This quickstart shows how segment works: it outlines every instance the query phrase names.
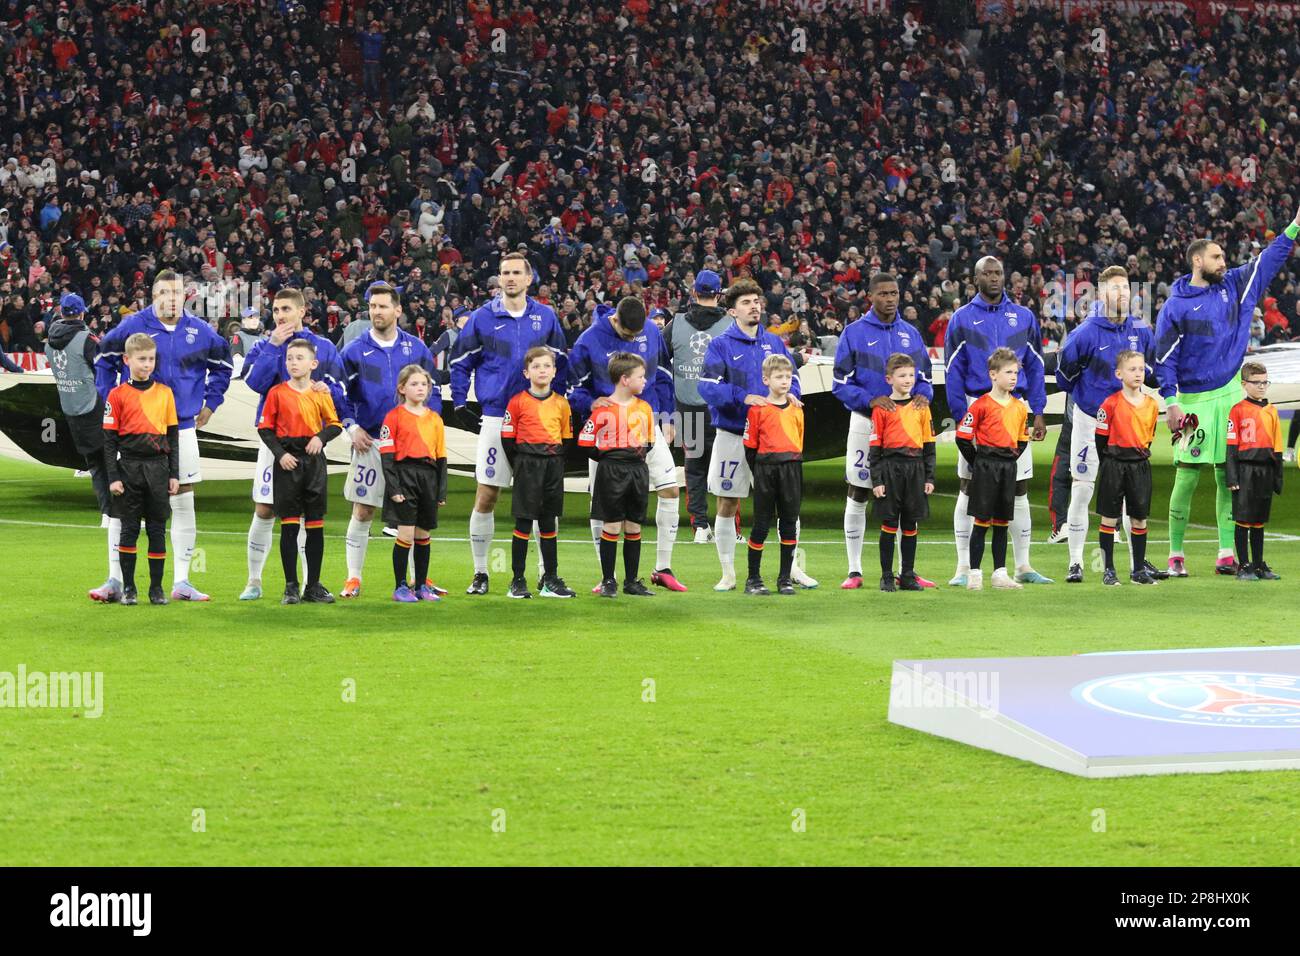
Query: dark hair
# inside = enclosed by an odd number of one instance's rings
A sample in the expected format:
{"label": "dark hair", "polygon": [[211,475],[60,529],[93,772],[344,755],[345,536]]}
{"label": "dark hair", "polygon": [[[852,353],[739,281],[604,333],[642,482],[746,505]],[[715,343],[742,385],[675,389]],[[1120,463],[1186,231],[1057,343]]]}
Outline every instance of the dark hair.
{"label": "dark hair", "polygon": [[554,355],[549,347],[539,345],[531,348],[527,351],[524,357],[523,367],[526,371],[534,360],[540,357],[550,357],[553,366],[557,365]]}
{"label": "dark hair", "polygon": [[618,352],[611,356],[608,365],[608,372],[611,383],[617,386],[621,381],[623,377],[633,372],[637,367],[646,368],[646,362],[638,355],[627,352]]}
{"label": "dark hair", "polygon": [[386,295],[390,297],[390,302],[394,305],[399,305],[399,298],[395,289],[387,283],[382,281],[378,281],[371,284],[366,291],[366,301],[368,302],[376,295]]}
{"label": "dark hair", "polygon": [[1192,261],[1194,256],[1203,253],[1208,246],[1215,243],[1214,241],[1206,238],[1201,238],[1192,241],[1187,247],[1186,255],[1189,268],[1194,268]]}
{"label": "dark hair", "polygon": [[151,292],[157,288],[160,284],[178,281],[183,281],[182,277],[175,271],[171,269],[164,269],[158,273],[155,277],[151,287]]}
{"label": "dark hair", "polygon": [[633,296],[627,296],[620,300],[616,309],[616,315],[619,325],[628,332],[638,333],[644,329],[647,316],[645,305],[640,299]]}
{"label": "dark hair", "polygon": [[898,278],[891,273],[883,272],[878,272],[871,275],[868,285],[869,291],[873,291],[879,285],[886,283],[893,283],[898,284]]}
{"label": "dark hair", "polygon": [[273,301],[287,300],[293,302],[298,308],[305,308],[306,301],[302,292],[295,288],[283,288],[276,292]]}
{"label": "dark hair", "polygon": [[727,309],[732,309],[741,297],[748,295],[762,295],[762,290],[758,283],[751,278],[741,278],[730,285],[726,291],[724,301]]}
{"label": "dark hair", "polygon": [[315,343],[308,339],[302,338],[296,338],[291,340],[286,348],[286,355],[289,348],[300,348],[309,351],[314,358],[317,354],[317,349]]}

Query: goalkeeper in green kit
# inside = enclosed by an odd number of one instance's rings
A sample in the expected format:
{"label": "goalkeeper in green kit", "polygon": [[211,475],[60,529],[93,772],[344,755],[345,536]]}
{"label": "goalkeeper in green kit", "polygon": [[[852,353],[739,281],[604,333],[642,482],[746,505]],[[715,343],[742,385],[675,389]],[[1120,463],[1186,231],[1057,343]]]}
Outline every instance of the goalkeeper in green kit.
{"label": "goalkeeper in green kit", "polygon": [[1169,570],[1171,577],[1187,577],[1183,544],[1192,498],[1204,466],[1214,466],[1216,486],[1216,518],[1219,548],[1216,573],[1236,575],[1231,499],[1225,477],[1227,420],[1231,409],[1242,397],[1239,373],[1247,350],[1254,307],[1289,255],[1300,232],[1300,210],[1295,218],[1260,255],[1241,266],[1228,270],[1221,245],[1206,238],[1191,242],[1186,252],[1191,273],[1177,279],[1156,320],[1156,376],[1166,407],[1167,421],[1177,443],[1175,454],[1176,474],[1169,507],[1170,540]]}

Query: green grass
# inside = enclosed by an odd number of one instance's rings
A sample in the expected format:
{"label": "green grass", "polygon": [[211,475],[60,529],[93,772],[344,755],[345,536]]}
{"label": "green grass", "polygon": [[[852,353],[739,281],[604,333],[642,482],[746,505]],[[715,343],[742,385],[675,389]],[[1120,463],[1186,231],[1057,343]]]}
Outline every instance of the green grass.
{"label": "green grass", "polygon": [[[810,464],[804,535],[809,569],[824,586],[788,600],[712,593],[718,570],[714,547],[679,544],[673,565],[692,593],[603,603],[585,593],[596,577],[582,496],[570,496],[560,570],[581,594],[576,601],[509,602],[499,573],[486,600],[463,595],[471,567],[464,541],[435,541],[432,575],[454,593],[440,606],[397,606],[386,601],[391,544],[378,536],[370,542],[368,590],[361,601],[330,607],[239,604],[249,507],[247,482],[204,482],[197,495],[203,567],[192,579],[217,598],[210,606],[92,606],[83,593],[104,578],[104,534],[96,524],[89,482],[64,471],[0,461],[0,671],[103,671],[106,703],[99,720],[64,710],[0,709],[0,865],[216,864],[834,864],[1271,865],[1294,863],[1300,815],[1294,772],[1086,780],[900,728],[886,721],[891,662],[898,658],[1058,655],[1097,650],[1282,644],[1294,641],[1289,625],[1300,568],[1294,537],[1270,538],[1268,559],[1286,580],[1251,586],[1212,577],[1213,531],[1189,531],[1190,579],[1152,589],[1051,586],[1010,594],[842,592],[842,462]],[[942,582],[952,573],[951,497],[940,496],[922,533],[919,570]],[[327,530],[327,584],[342,584],[344,503],[338,494]],[[472,486],[457,478],[438,536],[463,539]],[[1300,527],[1294,493],[1276,503],[1273,530],[1294,534]],[[1035,543],[1035,565],[1062,577],[1066,548]],[[1207,526],[1212,516],[1212,481],[1204,481],[1192,519]],[[952,448],[941,448],[940,492],[954,491]],[[1044,503],[1048,447],[1042,446],[1033,500]],[[1160,466],[1155,501],[1161,518],[1172,469]],[[1153,523],[1153,559],[1163,561],[1166,523]],[[1046,511],[1035,507],[1037,543],[1046,535]],[[1106,810],[1106,833],[1092,832],[1095,808]],[[806,832],[791,831],[794,810],[806,811]],[[268,593],[280,578],[273,555],[267,574]],[[868,533],[866,568],[875,565],[874,534]],[[348,679],[355,681],[356,702],[341,699]],[[494,812],[504,810],[505,832],[493,832]],[[205,814],[206,832],[191,827],[197,808]],[[642,701],[646,679],[654,680],[654,702]]]}

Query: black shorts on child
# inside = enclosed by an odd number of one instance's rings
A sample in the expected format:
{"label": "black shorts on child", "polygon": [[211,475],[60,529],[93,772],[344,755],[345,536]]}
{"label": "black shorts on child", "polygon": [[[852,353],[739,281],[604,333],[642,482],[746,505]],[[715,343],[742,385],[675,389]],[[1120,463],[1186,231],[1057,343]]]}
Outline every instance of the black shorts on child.
{"label": "black shorts on child", "polygon": [[883,523],[895,525],[901,520],[920,521],[929,517],[929,501],[924,492],[925,478],[925,464],[922,459],[896,455],[881,458],[872,476],[872,481],[884,483],[885,497],[873,498],[874,516]]}
{"label": "black shorts on child", "polygon": [[756,462],[752,471],[753,485],[753,505],[755,516],[769,517],[775,509],[778,518],[798,519],[800,515],[803,485],[802,478],[802,460],[779,462]]}
{"label": "black shorts on child", "polygon": [[591,503],[590,519],[608,522],[628,521],[644,525],[647,504],[649,479],[648,468],[644,460],[612,457],[608,455],[598,460]]}
{"label": "black shorts on child", "polygon": [[324,454],[310,455],[300,450],[288,450],[299,462],[292,471],[285,470],[276,460],[273,470],[273,511],[279,519],[301,517],[306,521],[318,521],[324,519],[327,508],[328,486],[327,460]]}
{"label": "black shorts on child", "polygon": [[1145,520],[1150,516],[1152,492],[1152,477],[1150,463],[1148,459],[1126,460],[1107,456],[1100,459],[1097,484],[1097,511],[1100,516],[1119,518],[1122,504],[1130,519]]}
{"label": "black shorts on child", "polygon": [[982,455],[977,455],[971,466],[971,478],[968,485],[968,514],[973,520],[1010,522],[1013,518],[1017,476],[1017,463],[1015,459]]}
{"label": "black shorts on child", "polygon": [[563,515],[564,495],[564,457],[560,455],[538,455],[521,452],[516,457],[513,467],[512,498],[512,516],[517,519],[532,520],[548,517],[557,517]]}
{"label": "black shorts on child", "polygon": [[[427,530],[437,528],[439,482],[440,478],[438,467],[426,459],[404,459],[394,463],[394,472],[397,478],[397,487],[386,486],[383,516],[386,523],[416,527]],[[405,500],[398,503],[390,499],[393,494],[402,494]]]}
{"label": "black shorts on child", "polygon": [[117,464],[118,473],[124,487],[124,494],[111,496],[111,517],[120,519],[124,526],[130,525],[137,529],[142,518],[148,523],[166,523],[171,514],[170,497],[168,493],[169,473],[169,463],[166,455],[147,458],[120,458]]}
{"label": "black shorts on child", "polygon": [[1272,462],[1238,461],[1237,468],[1239,490],[1232,492],[1232,516],[1234,521],[1246,524],[1266,524],[1270,519],[1271,503],[1275,488],[1276,470]]}

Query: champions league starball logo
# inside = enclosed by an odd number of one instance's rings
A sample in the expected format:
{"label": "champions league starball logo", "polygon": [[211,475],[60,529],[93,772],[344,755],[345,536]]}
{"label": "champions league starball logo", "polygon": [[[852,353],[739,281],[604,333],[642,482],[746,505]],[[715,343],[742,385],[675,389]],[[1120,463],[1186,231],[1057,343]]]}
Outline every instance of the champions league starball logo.
{"label": "champions league starball logo", "polygon": [[707,351],[713,337],[708,332],[698,331],[691,335],[689,341],[689,345],[693,353],[698,356],[703,356]]}
{"label": "champions league starball logo", "polygon": [[1300,676],[1263,673],[1174,671],[1130,674],[1105,677],[1081,684],[1073,689],[1072,696],[1084,704],[1124,716],[1189,725],[1229,728],[1252,727],[1270,729],[1300,729]]}

